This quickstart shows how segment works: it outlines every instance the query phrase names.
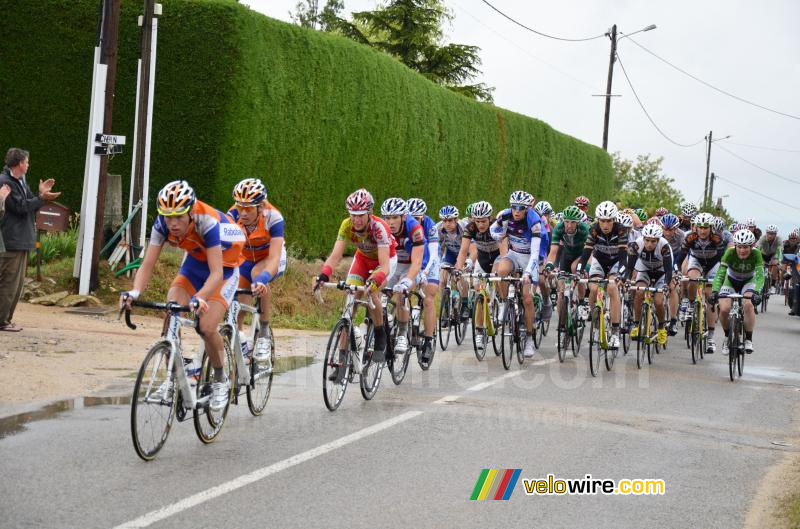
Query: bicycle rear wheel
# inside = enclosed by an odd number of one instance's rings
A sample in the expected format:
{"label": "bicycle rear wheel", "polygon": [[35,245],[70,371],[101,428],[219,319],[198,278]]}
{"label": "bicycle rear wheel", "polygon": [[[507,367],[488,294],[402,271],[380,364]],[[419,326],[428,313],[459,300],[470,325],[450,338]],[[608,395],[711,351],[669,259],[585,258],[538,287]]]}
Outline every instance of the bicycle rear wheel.
{"label": "bicycle rear wheel", "polygon": [[[350,346],[350,323],[345,319],[340,319],[333,328],[327,346],[323,369],[323,395],[326,406],[330,411],[335,411],[339,406],[344,398],[350,377],[351,363],[348,354]],[[339,347],[342,333],[345,337],[345,351],[340,354]],[[338,377],[334,380],[329,380],[330,374],[338,368]]]}
{"label": "bicycle rear wheel", "polygon": [[267,404],[271,391],[271,386],[273,378],[275,365],[275,342],[271,327],[268,323],[265,328],[259,328],[256,334],[257,337],[268,337],[271,345],[269,368],[268,369],[261,366],[255,360],[251,360],[250,367],[251,380],[246,389],[248,407],[252,415],[257,416],[261,415]]}
{"label": "bicycle rear wheel", "polygon": [[624,355],[627,355],[629,351],[631,342],[630,331],[632,323],[631,320],[631,309],[629,301],[626,298],[622,303],[622,316],[620,332],[621,336],[621,340],[623,347]]}
{"label": "bicycle rear wheel", "polygon": [[[147,353],[140,367],[134,387],[131,403],[131,431],[134,448],[138,456],[146,461],[152,460],[164,445],[168,437],[175,414],[177,399],[174,389],[167,390],[165,398],[152,396],[164,383],[174,388],[174,383],[167,369],[167,364],[170,352],[170,345],[164,341],[154,345]],[[180,357],[175,361],[183,361]]]}
{"label": "bicycle rear wheel", "polygon": [[[223,426],[230,408],[233,392],[236,385],[236,374],[231,345],[231,338],[228,332],[221,332],[223,343],[223,369],[230,384],[228,399],[225,407],[221,410],[215,411],[210,409],[210,401],[206,401],[205,406],[196,406],[193,412],[193,420],[197,436],[205,444],[215,441]],[[212,383],[214,382],[213,369],[208,351],[204,350],[201,367],[201,376],[196,388],[196,395],[198,399],[212,393]]]}
{"label": "bicycle rear wheel", "polygon": [[450,335],[452,328],[452,320],[451,291],[449,287],[444,288],[440,301],[438,324],[439,338],[440,346],[444,352],[449,344]]}
{"label": "bicycle rear wheel", "polygon": [[600,313],[599,308],[593,306],[590,320],[589,351],[589,361],[591,376],[596,377],[599,372],[601,347],[600,347],[599,324],[599,319]]}
{"label": "bicycle rear wheel", "polygon": [[573,306],[571,317],[575,332],[573,339],[573,356],[577,357],[581,347],[586,326],[586,322],[580,318],[579,304],[576,302]]}
{"label": "bicycle rear wheel", "polygon": [[362,372],[360,378],[360,388],[362,396],[365,400],[371,400],[376,393],[380,385],[384,363],[373,361],[375,337],[374,324],[370,322],[365,335],[364,346],[364,352],[362,356]]}
{"label": "bicycle rear wheel", "polygon": [[[409,347],[405,353],[395,353],[389,357],[387,362],[392,380],[395,385],[401,384],[406,375],[411,351],[412,347],[409,340]],[[396,321],[391,334],[391,343],[395,344],[398,331],[398,325]],[[410,322],[408,327],[410,330]]]}
{"label": "bicycle rear wheel", "polygon": [[648,364],[653,364],[653,352],[658,353],[658,344],[657,340],[658,324],[652,306],[649,309],[650,328],[648,331],[648,341],[647,354]]}
{"label": "bicycle rear wheel", "polygon": [[[477,309],[479,306],[483,307],[483,296],[479,294],[475,299],[472,309],[471,325],[472,329],[472,339],[474,352],[478,361],[482,361],[485,356],[488,345],[488,335],[485,327],[480,329],[476,327],[477,315]],[[477,342],[477,338],[480,334],[483,338],[482,343],[482,347],[478,349]]]}

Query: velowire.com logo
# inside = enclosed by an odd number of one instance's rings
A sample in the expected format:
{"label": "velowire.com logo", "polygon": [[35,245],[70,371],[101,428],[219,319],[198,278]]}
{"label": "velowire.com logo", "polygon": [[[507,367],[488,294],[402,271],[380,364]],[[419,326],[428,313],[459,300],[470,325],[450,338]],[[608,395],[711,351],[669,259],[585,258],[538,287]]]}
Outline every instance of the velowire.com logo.
{"label": "velowire.com logo", "polygon": [[509,500],[521,473],[521,469],[483,469],[473,490],[470,500]]}

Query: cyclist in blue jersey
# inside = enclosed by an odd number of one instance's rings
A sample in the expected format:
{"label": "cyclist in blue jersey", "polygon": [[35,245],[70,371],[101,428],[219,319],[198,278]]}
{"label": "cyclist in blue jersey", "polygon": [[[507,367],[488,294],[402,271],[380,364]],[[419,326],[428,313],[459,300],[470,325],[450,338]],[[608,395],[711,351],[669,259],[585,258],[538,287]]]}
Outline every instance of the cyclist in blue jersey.
{"label": "cyclist in blue jersey", "polygon": [[[534,328],[535,312],[533,301],[533,291],[539,282],[539,258],[544,228],[540,217],[532,208],[534,197],[525,191],[516,191],[510,195],[510,208],[501,211],[490,228],[492,237],[499,241],[507,241],[507,247],[501,246],[501,254],[497,266],[498,276],[506,277],[513,273],[522,274],[523,281],[521,290],[524,307],[527,333],[523,355],[531,358],[534,354],[534,345],[532,337]],[[501,300],[499,322],[504,320],[504,302],[507,296],[507,285],[500,283],[499,288]]]}
{"label": "cyclist in blue jersey", "polygon": [[[422,226],[425,238],[426,247],[429,258],[422,271],[423,277],[421,287],[425,295],[423,302],[423,308],[426,340],[424,341],[422,355],[423,359],[427,361],[431,354],[433,345],[432,339],[436,326],[436,309],[435,302],[439,289],[441,261],[439,247],[439,232],[437,226],[427,213],[427,204],[420,198],[408,198],[407,203],[409,214]],[[431,337],[430,341],[426,337]]]}
{"label": "cyclist in blue jersey", "polygon": [[[444,205],[439,212],[440,221],[436,226],[438,232],[441,251],[441,264],[455,268],[461,247],[465,226],[469,223],[467,219],[459,220],[459,211],[454,205]],[[464,279],[459,279],[458,284],[458,289],[461,296],[461,304],[462,308],[461,319],[469,318],[470,310],[467,297],[468,285]],[[445,284],[449,279],[448,270],[440,270],[440,284]]]}

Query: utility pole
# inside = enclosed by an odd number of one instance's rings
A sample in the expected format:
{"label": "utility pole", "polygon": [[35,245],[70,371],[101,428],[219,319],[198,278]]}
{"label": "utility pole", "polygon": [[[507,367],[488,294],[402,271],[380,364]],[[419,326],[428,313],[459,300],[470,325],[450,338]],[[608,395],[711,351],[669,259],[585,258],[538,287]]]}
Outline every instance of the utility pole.
{"label": "utility pole", "polygon": [[[148,143],[148,114],[150,106],[151,60],[153,25],[155,6],[155,0],[145,0],[141,28],[141,41],[139,83],[139,98],[137,104],[136,129],[136,138],[134,156],[134,165],[132,177],[132,185],[129,214],[134,204],[143,198],[145,179],[146,158],[149,158],[147,151]],[[146,222],[146,207],[143,207],[140,214],[135,217],[131,224],[130,231],[131,235],[130,239],[131,243],[140,241],[138,235],[142,233]]]}
{"label": "utility pole", "polygon": [[606,34],[611,38],[611,47],[608,72],[607,87],[605,98],[605,111],[604,124],[603,141],[602,146],[604,150],[608,151],[608,134],[610,113],[611,91],[612,85],[613,71],[616,53],[617,41],[617,27],[615,23],[611,28],[611,32]]}
{"label": "utility pole", "polygon": [[713,192],[715,176],[715,173],[711,172],[709,182],[708,203],[709,208],[713,203]]}
{"label": "utility pole", "polygon": [[[103,133],[111,135],[117,65],[118,35],[120,8],[120,0],[105,0],[103,11],[101,63],[107,65],[107,74],[105,87]],[[92,248],[91,263],[90,290],[95,290],[99,284],[98,278],[100,251],[102,245],[108,168],[109,156],[101,156],[100,175],[98,183],[96,216],[94,230],[94,244]],[[85,229],[91,229],[88,225]]]}
{"label": "utility pole", "polygon": [[704,193],[703,208],[707,207],[710,201],[709,184],[710,179],[709,175],[710,167],[710,163],[711,147],[713,135],[713,131],[710,131],[707,137],[705,138],[707,142],[707,161],[705,178]]}

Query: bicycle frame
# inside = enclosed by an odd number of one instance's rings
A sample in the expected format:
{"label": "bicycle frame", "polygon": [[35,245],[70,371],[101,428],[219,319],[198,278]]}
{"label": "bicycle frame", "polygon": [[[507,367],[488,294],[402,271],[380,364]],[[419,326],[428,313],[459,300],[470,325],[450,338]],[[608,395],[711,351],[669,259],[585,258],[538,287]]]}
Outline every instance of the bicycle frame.
{"label": "bicycle frame", "polygon": [[237,376],[236,383],[240,386],[248,386],[253,382],[265,376],[269,376],[274,368],[272,365],[269,369],[260,369],[251,382],[249,366],[242,352],[241,342],[238,330],[238,317],[241,312],[249,313],[253,315],[253,322],[251,325],[250,332],[254,338],[260,328],[257,316],[255,315],[260,314],[260,308],[257,300],[255,306],[243,304],[236,299],[234,299],[226,313],[226,318],[223,324],[223,328],[228,330],[232,337],[231,346],[233,349],[234,358],[237,368]]}
{"label": "bicycle frame", "polygon": [[598,326],[601,348],[607,351],[609,348],[608,341],[606,335],[606,312],[605,305],[607,298],[606,287],[609,283],[609,279],[585,279],[580,281],[581,284],[588,284],[593,283],[597,284],[597,292],[594,306],[598,308],[600,312]]}

